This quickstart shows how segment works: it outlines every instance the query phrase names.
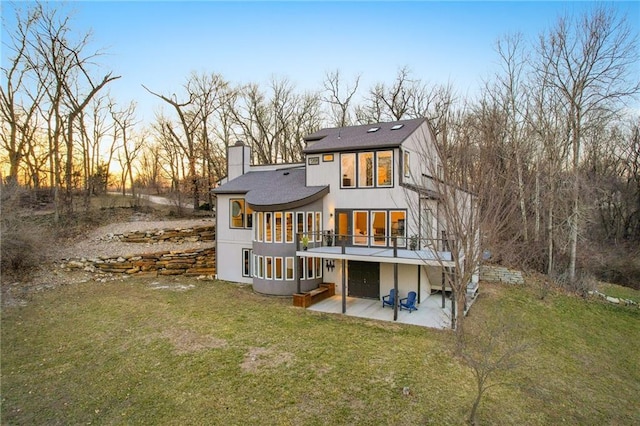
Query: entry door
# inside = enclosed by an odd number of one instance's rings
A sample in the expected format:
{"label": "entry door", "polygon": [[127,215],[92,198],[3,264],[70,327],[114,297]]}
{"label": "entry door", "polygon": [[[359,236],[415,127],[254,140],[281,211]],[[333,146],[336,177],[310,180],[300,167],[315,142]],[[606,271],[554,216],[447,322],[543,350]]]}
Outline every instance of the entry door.
{"label": "entry door", "polygon": [[378,263],[370,262],[363,262],[349,261],[348,266],[348,295],[352,297],[379,299],[380,276],[379,265]]}

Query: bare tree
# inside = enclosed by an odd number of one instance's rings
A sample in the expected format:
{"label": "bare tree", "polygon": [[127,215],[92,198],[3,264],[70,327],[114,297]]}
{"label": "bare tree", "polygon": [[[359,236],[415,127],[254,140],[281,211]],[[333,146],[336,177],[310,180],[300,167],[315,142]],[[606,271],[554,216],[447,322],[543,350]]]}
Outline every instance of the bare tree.
{"label": "bare tree", "polygon": [[640,82],[630,74],[638,57],[636,40],[624,17],[619,17],[610,9],[600,6],[576,19],[561,17],[555,27],[541,37],[538,52],[537,72],[547,85],[557,91],[563,102],[563,113],[569,127],[569,143],[571,150],[569,161],[573,175],[572,204],[571,214],[568,219],[570,224],[568,277],[571,282],[575,281],[576,273],[577,243],[580,230],[581,206],[579,170],[584,132],[594,120],[613,115],[620,111],[623,100],[640,92]]}
{"label": "bare tree", "polygon": [[115,132],[119,137],[122,143],[118,152],[118,159],[120,163],[122,171],[122,176],[121,181],[124,195],[126,192],[126,180],[128,176],[132,196],[135,204],[137,200],[135,189],[135,177],[133,173],[135,159],[144,144],[144,136],[132,134],[137,123],[135,117],[135,112],[136,104],[132,101],[127,107],[121,110],[116,109],[115,105],[110,105],[110,112],[115,125]]}
{"label": "bare tree", "polygon": [[479,321],[464,332],[456,334],[456,354],[471,371],[475,382],[475,396],[469,413],[468,422],[472,425],[479,425],[478,412],[484,395],[492,388],[511,384],[502,378],[504,374],[525,364],[525,356],[532,346],[523,337],[522,324],[503,314],[493,318]]}
{"label": "bare tree", "polygon": [[343,127],[354,124],[351,118],[351,110],[353,107],[353,97],[357,92],[360,80],[360,75],[356,76],[352,86],[345,84],[341,79],[340,69],[335,71],[326,73],[323,83],[324,91],[324,96],[320,99],[329,105],[330,119],[330,125],[338,127]]}

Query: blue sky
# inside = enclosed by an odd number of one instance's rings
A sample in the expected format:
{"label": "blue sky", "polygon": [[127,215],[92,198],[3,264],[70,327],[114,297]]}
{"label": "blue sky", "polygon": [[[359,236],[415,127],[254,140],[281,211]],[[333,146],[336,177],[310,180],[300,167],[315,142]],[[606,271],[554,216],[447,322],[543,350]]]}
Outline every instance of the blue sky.
{"label": "blue sky", "polygon": [[[497,56],[494,50],[496,39],[520,31],[528,41],[534,42],[540,33],[554,24],[560,14],[580,12],[595,4],[591,2],[418,2],[310,2],[304,1],[276,2],[220,2],[214,1],[180,2],[121,1],[93,2],[69,2],[65,7],[75,12],[70,26],[78,31],[93,30],[93,48],[104,47],[108,54],[99,59],[105,68],[123,77],[111,85],[110,92],[122,105],[134,99],[140,107],[138,116],[145,121],[152,121],[154,110],[163,103],[145,91],[140,84],[162,93],[178,93],[191,71],[220,73],[233,83],[267,83],[272,76],[287,77],[300,89],[320,89],[325,72],[339,69],[346,79],[361,73],[361,89],[366,89],[375,82],[391,82],[400,67],[408,66],[416,77],[432,83],[451,83],[463,96],[475,94],[483,81],[497,69]],[[640,2],[615,2],[614,6],[626,14],[636,33],[640,33]],[[11,29],[12,8],[3,1],[3,32]],[[3,65],[6,54],[3,48]]]}

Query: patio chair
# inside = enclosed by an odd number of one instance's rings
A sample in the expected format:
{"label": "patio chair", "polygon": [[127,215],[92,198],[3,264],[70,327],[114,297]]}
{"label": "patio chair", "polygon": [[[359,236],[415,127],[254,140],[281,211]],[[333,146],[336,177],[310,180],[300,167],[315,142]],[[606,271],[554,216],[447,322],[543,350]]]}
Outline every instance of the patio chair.
{"label": "patio chair", "polygon": [[382,305],[383,309],[386,305],[393,307],[395,303],[395,289],[390,289],[390,294],[382,297]]}
{"label": "patio chair", "polygon": [[419,309],[415,306],[416,300],[416,296],[417,296],[416,292],[412,291],[408,292],[408,297],[400,299],[399,302],[400,310],[404,309],[409,310],[410,314],[413,310],[415,310]]}

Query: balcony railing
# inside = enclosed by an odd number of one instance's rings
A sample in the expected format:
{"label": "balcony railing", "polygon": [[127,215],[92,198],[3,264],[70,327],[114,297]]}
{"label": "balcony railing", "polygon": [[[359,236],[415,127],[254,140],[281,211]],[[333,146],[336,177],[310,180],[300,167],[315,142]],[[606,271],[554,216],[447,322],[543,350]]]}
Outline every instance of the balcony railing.
{"label": "balcony railing", "polygon": [[296,247],[300,250],[305,250],[323,247],[341,247],[343,255],[347,247],[394,249],[394,257],[398,254],[395,253],[398,249],[416,251],[427,250],[433,252],[450,252],[454,242],[448,239],[442,239],[420,238],[413,236],[408,238],[404,236],[366,235],[358,234],[335,234],[331,231],[319,231],[321,232],[301,233],[296,233]]}

